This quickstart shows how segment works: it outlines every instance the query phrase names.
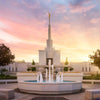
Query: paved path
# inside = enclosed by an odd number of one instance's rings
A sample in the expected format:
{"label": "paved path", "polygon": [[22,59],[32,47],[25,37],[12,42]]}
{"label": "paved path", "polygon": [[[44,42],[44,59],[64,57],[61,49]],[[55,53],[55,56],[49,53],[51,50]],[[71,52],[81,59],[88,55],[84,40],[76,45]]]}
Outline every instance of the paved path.
{"label": "paved path", "polygon": [[64,97],[37,97],[31,100],[69,100],[64,98]]}
{"label": "paved path", "polygon": [[[15,95],[15,99],[12,100],[32,100],[32,97],[33,99],[34,100],[36,100],[34,98],[37,97],[63,97],[67,99],[68,100],[85,100],[84,97],[84,91],[83,93],[79,93],[66,95],[52,95],[54,96],[46,95],[36,95],[32,94],[18,93],[16,91]],[[16,89],[17,87],[17,83],[11,83],[7,84],[0,84],[0,88],[5,88],[12,89]],[[87,89],[91,89],[89,88],[93,89],[96,88],[94,89],[99,88],[100,88],[100,84],[93,84],[95,85],[89,84],[83,84],[83,88]]]}

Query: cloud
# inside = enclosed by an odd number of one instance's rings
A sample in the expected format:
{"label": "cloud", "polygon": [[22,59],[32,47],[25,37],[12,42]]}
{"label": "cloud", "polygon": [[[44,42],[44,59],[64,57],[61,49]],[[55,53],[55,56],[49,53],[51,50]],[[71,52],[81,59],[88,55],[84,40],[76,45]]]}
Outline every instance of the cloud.
{"label": "cloud", "polygon": [[19,43],[22,42],[21,40],[5,32],[1,30],[0,31],[0,39],[1,39],[7,42]]}
{"label": "cloud", "polygon": [[82,6],[83,4],[87,4],[91,2],[91,0],[72,0],[74,1],[70,2],[70,5],[75,6]]}
{"label": "cloud", "polygon": [[94,4],[90,5],[88,4],[92,1],[88,0],[75,0],[74,2],[70,2],[70,5],[69,5],[71,13],[79,13],[86,12],[94,8],[96,6]]}
{"label": "cloud", "polygon": [[78,7],[73,6],[69,7],[71,8],[71,13],[79,13],[86,12],[90,10],[95,7],[95,5],[92,5],[88,6],[84,7],[86,6],[76,6]]}
{"label": "cloud", "polygon": [[46,0],[50,3],[53,1],[51,0]]}
{"label": "cloud", "polygon": [[66,6],[61,4],[56,4],[55,7],[56,10],[55,11],[56,14],[66,13]]}
{"label": "cloud", "polygon": [[[66,3],[65,0],[49,0],[45,1],[41,0],[4,0],[0,1],[0,42],[3,43],[7,44],[7,46],[9,46],[16,57],[16,59],[26,59],[29,61],[30,59],[37,58],[38,54],[38,50],[44,49],[46,45],[46,41],[48,33],[48,11],[51,11],[51,33],[52,39],[54,43],[54,47],[58,49],[59,50],[61,50],[62,54],[61,53],[63,60],[67,56],[72,58],[77,59],[83,57],[87,55],[91,52],[92,52],[92,48],[99,48],[99,41],[100,37],[99,32],[100,34],[99,28],[100,24],[99,26],[100,18],[99,20],[100,15],[99,10],[99,6],[98,8],[99,2],[96,6],[96,0],[95,3],[90,1],[93,1],[91,0],[66,0]],[[85,14],[85,16],[84,17],[82,13],[83,12],[88,12],[83,14]],[[89,48],[88,50],[83,50],[86,49]],[[78,13],[80,14],[75,14]]]}
{"label": "cloud", "polygon": [[[32,23],[23,24],[11,21],[10,21],[6,19],[0,19],[0,23],[2,20],[2,30],[7,33],[9,33],[9,34],[22,39],[29,40],[33,40],[41,36],[41,34],[44,34],[43,38],[46,34],[45,32],[46,30],[45,26],[44,28],[45,22],[43,21],[41,22],[36,19],[34,19],[30,22]],[[41,31],[42,32],[39,31],[40,29]]]}
{"label": "cloud", "polygon": [[28,8],[32,9],[36,10],[34,9],[39,9],[40,8],[40,4],[39,0],[29,0],[31,1],[27,0],[22,0],[21,2],[24,6]]}
{"label": "cloud", "polygon": [[100,18],[92,18],[90,21],[90,23],[95,24],[100,23]]}

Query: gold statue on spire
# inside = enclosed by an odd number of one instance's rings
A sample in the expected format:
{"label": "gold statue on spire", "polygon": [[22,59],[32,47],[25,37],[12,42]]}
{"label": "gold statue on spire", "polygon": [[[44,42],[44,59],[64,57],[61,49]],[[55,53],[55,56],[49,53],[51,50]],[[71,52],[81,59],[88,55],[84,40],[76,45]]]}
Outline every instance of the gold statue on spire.
{"label": "gold statue on spire", "polygon": [[49,20],[51,15],[49,12]]}

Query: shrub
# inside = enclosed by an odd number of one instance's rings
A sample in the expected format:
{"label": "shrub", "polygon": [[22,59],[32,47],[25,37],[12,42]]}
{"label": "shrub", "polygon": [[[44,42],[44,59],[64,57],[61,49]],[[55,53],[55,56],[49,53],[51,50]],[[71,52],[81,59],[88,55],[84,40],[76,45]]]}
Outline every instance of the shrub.
{"label": "shrub", "polygon": [[32,72],[33,71],[36,71],[36,67],[31,67]]}
{"label": "shrub", "polygon": [[26,71],[36,71],[36,67],[30,67],[26,69],[28,70]]}
{"label": "shrub", "polygon": [[68,67],[64,67],[64,71],[68,71]]}
{"label": "shrub", "polygon": [[8,75],[0,74],[0,79],[17,79],[17,77],[16,76],[12,76]]}
{"label": "shrub", "polygon": [[69,68],[70,71],[74,70],[74,68],[70,67],[72,68]]}
{"label": "shrub", "polygon": [[27,71],[31,71],[31,69],[29,68],[27,68]]}
{"label": "shrub", "polygon": [[7,74],[6,73],[8,70],[6,68],[2,68],[0,71],[1,75]]}
{"label": "shrub", "polygon": [[100,80],[100,74],[96,73],[98,74],[93,74],[90,76],[84,76],[83,79],[88,79],[93,80],[91,79],[96,80]]}

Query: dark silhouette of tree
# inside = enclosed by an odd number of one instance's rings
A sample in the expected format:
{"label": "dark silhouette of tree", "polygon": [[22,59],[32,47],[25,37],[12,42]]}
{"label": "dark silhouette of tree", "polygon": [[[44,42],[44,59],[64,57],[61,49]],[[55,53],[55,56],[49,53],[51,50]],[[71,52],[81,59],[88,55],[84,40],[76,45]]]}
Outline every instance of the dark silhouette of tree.
{"label": "dark silhouette of tree", "polygon": [[4,66],[10,64],[12,61],[13,63],[13,61],[15,57],[14,54],[13,56],[9,48],[3,44],[0,44],[0,66]]}
{"label": "dark silhouette of tree", "polygon": [[33,65],[35,65],[35,61],[33,59],[32,64]]}
{"label": "dark silhouette of tree", "polygon": [[95,51],[93,55],[89,55],[89,56],[93,63],[92,64],[96,65],[100,70],[100,50],[98,48],[96,52]]}

